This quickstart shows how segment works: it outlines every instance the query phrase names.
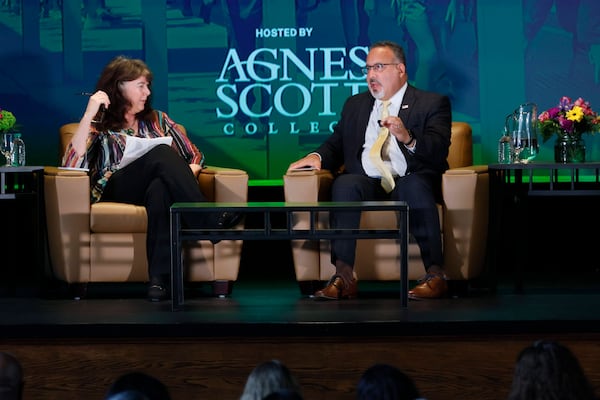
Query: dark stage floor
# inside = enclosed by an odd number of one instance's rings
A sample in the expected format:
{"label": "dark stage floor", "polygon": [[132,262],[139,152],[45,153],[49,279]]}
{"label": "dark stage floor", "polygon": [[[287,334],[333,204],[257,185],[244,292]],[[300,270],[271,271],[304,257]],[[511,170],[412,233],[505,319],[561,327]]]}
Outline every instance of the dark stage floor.
{"label": "dark stage floor", "polygon": [[240,279],[235,285],[231,297],[215,298],[207,295],[209,289],[204,286],[187,287],[184,310],[171,312],[171,301],[151,303],[144,299],[145,286],[136,284],[91,285],[85,300],[75,300],[53,293],[40,296],[0,296],[0,329],[2,337],[137,336],[190,336],[241,335],[245,336],[274,335],[361,335],[371,333],[399,335],[417,335],[422,333],[455,334],[461,331],[496,334],[518,332],[594,332],[600,330],[600,314],[592,310],[600,309],[600,280],[595,273],[585,278],[581,275],[546,281],[526,279],[523,293],[517,293],[511,280],[499,282],[495,290],[484,288],[470,289],[468,295],[440,300],[410,301],[407,309],[400,307],[398,282],[359,282],[359,299],[334,302],[316,301],[301,294],[294,279],[262,280]]}
{"label": "dark stage floor", "polygon": [[390,362],[414,376],[425,397],[442,400],[459,398],[491,400],[506,397],[510,385],[514,360],[518,351],[538,338],[553,338],[572,346],[595,386],[600,387],[600,374],[596,371],[600,325],[600,280],[595,272],[586,275],[570,268],[544,275],[525,276],[523,293],[515,293],[514,281],[502,278],[494,290],[480,286],[469,291],[468,295],[440,300],[410,301],[407,308],[400,307],[399,282],[359,282],[359,299],[331,302],[316,301],[302,295],[293,277],[242,273],[229,298],[208,297],[208,285],[187,287],[185,309],[173,313],[170,301],[151,303],[145,300],[145,284],[91,285],[86,299],[74,300],[52,291],[42,296],[0,296],[0,343],[22,359],[28,373],[28,399],[63,399],[98,398],[115,376],[132,369],[141,369],[161,378],[172,390],[174,399],[238,398],[248,373],[260,361],[275,358],[283,360],[296,372],[305,389],[306,399],[348,400],[353,398],[357,378],[366,367],[376,362]]}

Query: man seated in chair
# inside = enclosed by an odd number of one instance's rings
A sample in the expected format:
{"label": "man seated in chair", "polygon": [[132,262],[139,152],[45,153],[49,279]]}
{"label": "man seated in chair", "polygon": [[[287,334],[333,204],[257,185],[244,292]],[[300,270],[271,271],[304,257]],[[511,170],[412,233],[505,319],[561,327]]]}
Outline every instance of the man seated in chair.
{"label": "man seated in chair", "polygon": [[[449,97],[418,89],[408,83],[404,49],[394,42],[382,41],[371,45],[363,71],[366,75],[369,90],[350,97],[344,105],[340,120],[327,140],[312,153],[290,164],[289,170],[307,166],[319,169],[324,168],[335,172],[344,169],[334,180],[332,190],[332,201],[355,201],[388,200],[406,201],[409,207],[409,230],[417,241],[426,270],[424,278],[408,293],[411,298],[439,298],[447,296],[448,288],[443,267],[443,252],[437,204],[442,202],[441,183],[442,175],[448,168],[447,158],[450,144],[452,115]],[[314,294],[314,299],[331,300],[357,297],[358,290],[354,270],[356,239],[331,240],[331,255],[336,271],[325,287]],[[331,228],[347,229],[358,228],[360,221],[360,212],[331,213]]]}

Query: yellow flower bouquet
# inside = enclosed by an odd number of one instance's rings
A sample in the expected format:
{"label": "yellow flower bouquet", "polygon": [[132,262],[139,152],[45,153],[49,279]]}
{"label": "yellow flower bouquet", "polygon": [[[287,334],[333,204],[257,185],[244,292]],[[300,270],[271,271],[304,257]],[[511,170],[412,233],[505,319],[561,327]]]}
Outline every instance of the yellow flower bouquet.
{"label": "yellow flower bouquet", "polygon": [[596,112],[592,109],[590,103],[580,97],[573,102],[569,97],[563,96],[558,105],[543,112],[538,116],[539,130],[544,142],[555,135],[559,137],[567,135],[576,138],[580,138],[582,134],[587,133],[593,134],[600,131],[600,118]]}

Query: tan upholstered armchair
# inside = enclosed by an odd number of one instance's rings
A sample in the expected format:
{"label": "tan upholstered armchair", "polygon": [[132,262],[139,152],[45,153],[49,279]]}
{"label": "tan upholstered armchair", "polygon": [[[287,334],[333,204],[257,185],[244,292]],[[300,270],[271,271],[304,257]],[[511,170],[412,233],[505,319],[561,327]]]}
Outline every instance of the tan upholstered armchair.
{"label": "tan upholstered armchair", "polygon": [[[146,251],[146,234],[147,218],[145,208],[128,204],[104,202],[90,204],[90,185],[87,173],[80,171],[63,170],[55,167],[46,167],[44,181],[45,201],[50,259],[54,277],[73,286],[79,296],[84,295],[87,282],[148,282]],[[213,245],[209,240],[186,245],[184,256],[186,280],[193,282],[211,282],[214,295],[227,295],[231,293],[233,282],[237,280],[240,262],[242,241],[226,241]],[[247,202],[248,176],[245,171],[228,168],[208,167],[201,172],[198,179],[203,192],[211,201],[228,202]],[[59,154],[60,158],[77,127],[77,122],[61,126]],[[242,229],[242,222],[237,229]]]}
{"label": "tan upholstered armchair", "polygon": [[[450,168],[442,177],[444,203],[439,206],[444,248],[445,268],[449,279],[463,284],[481,274],[484,267],[487,235],[489,184],[487,166],[472,166],[472,126],[463,122],[453,122],[451,144],[448,159]],[[303,294],[311,294],[334,274],[335,269],[330,260],[329,243],[325,241],[318,242],[300,240],[291,242],[296,276]],[[359,280],[399,280],[399,245],[393,240],[379,240],[366,239],[358,241],[355,266],[355,272]],[[288,172],[284,177],[285,201],[293,202],[327,201],[330,197],[330,188],[333,178],[329,170]],[[395,228],[396,217],[388,212],[364,212],[361,221],[361,226]],[[409,280],[416,280],[423,276],[425,271],[417,244],[411,236],[409,244]],[[293,224],[299,228],[308,226],[307,215],[297,214]],[[328,215],[319,215],[319,224],[328,224]]]}

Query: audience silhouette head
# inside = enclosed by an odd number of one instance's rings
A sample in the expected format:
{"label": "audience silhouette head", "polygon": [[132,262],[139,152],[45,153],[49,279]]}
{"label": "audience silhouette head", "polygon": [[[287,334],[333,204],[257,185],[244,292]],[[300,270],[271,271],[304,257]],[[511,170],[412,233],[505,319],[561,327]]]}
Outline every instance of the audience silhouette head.
{"label": "audience silhouette head", "polygon": [[272,392],[263,398],[263,400],[303,400],[302,395],[298,391],[291,389],[280,389]]}
{"label": "audience silhouette head", "polygon": [[5,352],[0,352],[0,399],[5,400],[17,400],[22,398],[23,386],[24,386],[22,366],[18,359],[12,354]]}
{"label": "audience silhouette head", "polygon": [[556,399],[567,400],[591,400],[596,398],[593,387],[586,376],[578,360],[568,347],[554,341],[540,340],[525,348],[520,352],[517,358],[511,389],[508,398],[510,400],[552,400]]}
{"label": "audience silhouette head", "polygon": [[170,400],[170,395],[166,385],[156,378],[148,374],[141,372],[131,372],[123,375],[116,379],[110,387],[105,396],[105,400]]}
{"label": "audience silhouette head", "polygon": [[415,400],[420,398],[419,392],[413,380],[399,369],[389,364],[378,363],[371,366],[363,373],[358,383],[356,396],[357,400]]}
{"label": "audience silhouette head", "polygon": [[24,382],[23,379],[23,372],[21,364],[15,356],[6,352],[0,352],[0,399],[5,400],[18,400],[22,398],[22,394]]}
{"label": "audience silhouette head", "polygon": [[[249,375],[243,390],[240,400],[262,400],[267,396],[274,392],[285,389],[296,393],[301,396],[301,389],[299,383],[293,375],[288,367],[278,360],[271,360],[262,363],[256,366]],[[281,397],[282,398],[294,399],[292,397]],[[276,399],[280,397],[274,397]]]}
{"label": "audience silhouette head", "polygon": [[119,392],[114,394],[107,397],[106,396],[106,400],[149,400],[149,399],[145,394],[140,392],[136,390],[127,390],[125,391]]}

